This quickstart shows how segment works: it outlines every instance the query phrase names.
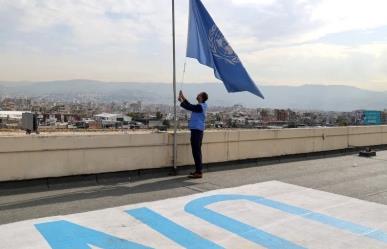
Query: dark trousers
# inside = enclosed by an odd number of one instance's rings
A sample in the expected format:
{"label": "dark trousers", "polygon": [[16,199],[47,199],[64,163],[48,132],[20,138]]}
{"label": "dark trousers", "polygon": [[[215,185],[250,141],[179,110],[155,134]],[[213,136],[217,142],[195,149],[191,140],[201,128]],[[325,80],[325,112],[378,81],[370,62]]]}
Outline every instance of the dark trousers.
{"label": "dark trousers", "polygon": [[203,137],[203,131],[199,130],[192,129],[191,132],[191,140],[190,138],[191,144],[192,152],[195,164],[196,169],[196,173],[202,173],[203,166],[202,163],[202,153],[201,149]]}

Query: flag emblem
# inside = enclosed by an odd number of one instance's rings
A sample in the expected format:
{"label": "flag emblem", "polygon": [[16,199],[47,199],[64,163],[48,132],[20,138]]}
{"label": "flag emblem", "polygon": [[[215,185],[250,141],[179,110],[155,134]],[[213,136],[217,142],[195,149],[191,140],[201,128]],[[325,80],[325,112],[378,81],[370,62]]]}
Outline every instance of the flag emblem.
{"label": "flag emblem", "polygon": [[238,57],[223,35],[220,31],[216,25],[213,25],[211,29],[209,31],[209,37],[210,47],[213,54],[215,56],[219,58],[224,60],[226,62],[233,65],[241,63]]}

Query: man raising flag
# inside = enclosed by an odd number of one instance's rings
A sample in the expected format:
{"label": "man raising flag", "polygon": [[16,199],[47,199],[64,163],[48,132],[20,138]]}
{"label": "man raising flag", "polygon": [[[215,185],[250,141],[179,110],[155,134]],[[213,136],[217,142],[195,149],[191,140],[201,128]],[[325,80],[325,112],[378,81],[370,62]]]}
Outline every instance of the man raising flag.
{"label": "man raising flag", "polygon": [[191,139],[190,137],[192,152],[195,164],[195,171],[188,176],[191,178],[202,178],[202,172],[203,168],[202,163],[202,153],[201,149],[203,137],[203,135],[205,128],[206,113],[208,108],[206,102],[208,99],[208,94],[204,92],[198,93],[196,100],[199,102],[196,105],[190,104],[181,91],[180,91],[178,100],[181,102],[181,107],[187,110],[192,112],[189,123],[189,128],[191,131]]}
{"label": "man raising flag", "polygon": [[[262,94],[248,74],[242,63],[225,38],[209,14],[200,0],[190,0],[189,21],[187,53],[187,57],[193,58],[197,59],[200,63],[214,69],[215,77],[223,82],[228,92],[237,92],[248,91],[259,97],[264,98]],[[192,178],[202,178],[202,157],[201,148],[205,123],[208,96],[204,91],[197,96],[198,105],[193,105],[188,102],[181,91],[178,99],[181,103],[181,107],[192,112],[189,124],[191,132],[191,144],[193,157],[195,162],[196,170],[189,176]]]}

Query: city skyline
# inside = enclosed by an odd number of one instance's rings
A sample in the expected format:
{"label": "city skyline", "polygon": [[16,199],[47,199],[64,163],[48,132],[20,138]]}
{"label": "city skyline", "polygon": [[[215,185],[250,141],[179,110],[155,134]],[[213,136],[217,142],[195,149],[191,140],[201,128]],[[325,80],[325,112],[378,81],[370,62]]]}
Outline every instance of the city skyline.
{"label": "city skyline", "polygon": [[[124,1],[114,0],[101,2],[93,0],[71,1],[64,3],[56,1],[10,1],[0,0],[0,53],[1,81],[21,81],[61,80],[78,78],[108,81],[171,82],[171,37],[170,2],[164,0]],[[387,3],[379,0],[363,1],[337,1],[325,0],[317,1],[293,0],[289,1],[269,0],[202,0],[244,63],[257,85],[341,84],[378,91],[387,90],[387,17],[384,13]],[[180,81],[185,59],[185,47],[187,27],[188,1],[176,1],[177,19],[178,81]],[[199,65],[196,61],[189,59],[185,78],[187,82],[203,83],[215,81],[212,70]]]}
{"label": "city skyline", "polygon": [[[231,94],[227,92],[221,83],[193,84],[183,84],[183,90],[189,100],[194,100],[197,93],[204,89],[210,97],[208,104],[211,106],[231,106],[235,104],[241,104],[248,107],[293,108],[297,109],[343,111],[350,111],[360,109],[374,109],[383,110],[387,108],[387,91],[382,92],[370,91],[348,86],[327,86],[317,85],[291,86],[262,86],[262,89],[268,97],[264,100],[258,99],[253,95],[248,93],[235,93]],[[145,103],[154,104],[173,104],[172,88],[172,84],[152,83],[114,83],[95,81],[74,80],[72,81],[63,81],[28,83],[22,82],[18,84],[12,83],[0,83],[0,100],[9,97],[15,97],[30,98],[46,100],[51,100],[55,102],[76,102],[83,103],[94,102],[101,103],[141,101]]]}

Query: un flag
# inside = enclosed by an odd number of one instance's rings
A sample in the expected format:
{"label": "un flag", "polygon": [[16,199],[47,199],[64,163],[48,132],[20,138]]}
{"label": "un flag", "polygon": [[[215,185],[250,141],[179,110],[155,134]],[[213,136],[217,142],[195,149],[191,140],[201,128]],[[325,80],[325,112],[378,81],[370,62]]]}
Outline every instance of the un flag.
{"label": "un flag", "polygon": [[239,58],[227,41],[200,0],[190,0],[189,26],[187,50],[187,57],[194,58],[198,60],[202,64],[214,69],[215,77],[223,82],[228,92],[237,92],[248,91],[264,99],[264,97],[251,78],[244,67]]}

